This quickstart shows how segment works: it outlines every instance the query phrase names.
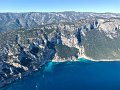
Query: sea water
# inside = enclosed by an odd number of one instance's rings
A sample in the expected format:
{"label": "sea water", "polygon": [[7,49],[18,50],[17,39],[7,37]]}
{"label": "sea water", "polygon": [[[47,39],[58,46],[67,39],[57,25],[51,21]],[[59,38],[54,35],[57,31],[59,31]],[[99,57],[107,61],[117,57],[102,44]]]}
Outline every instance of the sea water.
{"label": "sea water", "polygon": [[54,62],[51,62],[46,65],[47,66],[42,67],[42,69],[37,72],[33,73],[33,74],[11,84],[7,86],[0,90],[120,90],[120,62],[116,61],[106,62],[95,62],[83,59],[80,59],[80,61],[72,62],[52,63]]}

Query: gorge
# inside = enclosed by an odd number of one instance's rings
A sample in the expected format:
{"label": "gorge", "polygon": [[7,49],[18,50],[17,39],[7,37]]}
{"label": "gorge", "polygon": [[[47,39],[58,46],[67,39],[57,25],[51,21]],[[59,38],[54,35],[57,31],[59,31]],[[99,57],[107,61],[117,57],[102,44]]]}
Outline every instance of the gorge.
{"label": "gorge", "polygon": [[51,62],[49,61],[58,62],[63,62],[73,60],[77,60],[80,58],[85,58],[89,60],[96,61],[119,61],[120,59],[120,14],[114,13],[103,13],[71,12],[55,12],[45,13],[35,12],[32,12],[28,13],[0,13],[0,87],[2,87],[33,72],[39,69],[46,63]]}

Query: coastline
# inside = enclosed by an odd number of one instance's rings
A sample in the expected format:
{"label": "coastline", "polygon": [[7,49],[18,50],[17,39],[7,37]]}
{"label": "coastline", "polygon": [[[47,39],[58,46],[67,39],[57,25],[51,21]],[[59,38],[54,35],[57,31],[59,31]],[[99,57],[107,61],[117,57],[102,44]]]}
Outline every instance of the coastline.
{"label": "coastline", "polygon": [[113,61],[111,62],[116,61],[120,61],[120,59],[100,59],[96,60],[92,58],[85,55],[84,55],[80,57],[79,57],[76,59],[69,60],[71,59],[64,60],[52,60],[52,62],[62,62],[71,61],[75,62],[78,61],[82,61],[79,59],[86,59],[87,61],[100,62],[108,62]]}
{"label": "coastline", "polygon": [[[66,61],[75,62],[79,62],[77,61],[82,62],[88,61],[99,62],[115,62],[120,61],[120,59],[113,59],[115,60],[111,59],[104,59],[96,60],[89,57],[85,55],[81,55],[83,56],[76,58],[78,59],[56,59],[58,60],[54,59],[50,61],[52,62],[55,63],[53,62],[57,63],[68,62]],[[1,88],[5,87],[8,83],[8,85],[11,84],[13,82],[14,84],[14,81],[21,79],[21,78],[17,76],[12,78],[6,81],[9,81],[7,82],[1,82],[0,87]],[[25,73],[23,75],[22,73],[22,78],[24,78],[26,76],[30,75],[32,72],[40,70],[40,68],[46,64],[46,63],[50,63],[49,62],[45,62],[41,65],[40,66],[37,70],[33,70]],[[81,60],[80,61],[80,59],[81,59]],[[83,60],[82,61],[82,59],[83,59]],[[84,61],[84,59],[85,59],[85,60]]]}
{"label": "coastline", "polygon": [[15,76],[3,82],[0,81],[0,90],[8,85],[17,81],[18,80],[20,80],[25,77],[31,75],[31,74],[40,70],[42,66],[43,66],[47,63],[49,62],[47,61],[48,62],[43,62],[37,69],[33,69],[33,70],[22,73],[21,75]]}

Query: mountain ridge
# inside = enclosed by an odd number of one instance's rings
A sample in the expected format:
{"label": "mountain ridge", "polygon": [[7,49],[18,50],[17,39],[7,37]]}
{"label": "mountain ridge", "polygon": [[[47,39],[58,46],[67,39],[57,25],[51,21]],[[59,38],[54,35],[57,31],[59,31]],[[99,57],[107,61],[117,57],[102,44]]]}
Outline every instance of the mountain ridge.
{"label": "mountain ridge", "polygon": [[113,18],[120,18],[120,14],[117,14],[113,13],[115,14],[111,13],[113,14],[104,13],[100,14],[102,13],[97,13],[81,12],[83,13],[79,12],[48,12],[50,13],[44,12],[46,13],[42,12],[44,13],[40,12],[31,12],[27,13],[0,13],[0,31],[10,30],[15,29],[13,30],[23,28],[28,28],[28,29],[32,28],[36,26],[37,28],[40,25],[56,22],[54,23],[60,23],[61,21],[68,22],[77,21],[83,19],[88,19],[88,17],[92,19],[95,18],[108,18],[106,19]]}
{"label": "mountain ridge", "polygon": [[28,13],[24,14],[20,13],[16,14],[17,13],[7,14],[0,14],[0,84],[1,82],[0,87],[2,87],[18,79],[20,79],[25,76],[41,68],[41,66],[48,62],[52,61],[56,61],[59,62],[64,61],[75,60],[81,57],[88,57],[92,59],[93,60],[99,61],[108,60],[112,60],[116,61],[120,60],[120,14],[102,14],[88,13],[66,12],[62,12],[60,13]]}

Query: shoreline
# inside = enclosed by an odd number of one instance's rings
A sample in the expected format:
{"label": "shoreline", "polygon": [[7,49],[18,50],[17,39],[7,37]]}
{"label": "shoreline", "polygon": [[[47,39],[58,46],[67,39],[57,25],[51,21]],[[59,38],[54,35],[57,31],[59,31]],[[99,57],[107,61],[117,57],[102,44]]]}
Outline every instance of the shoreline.
{"label": "shoreline", "polygon": [[74,61],[72,62],[81,61],[80,59],[86,59],[86,61],[101,62],[115,62],[113,61],[117,62],[115,61],[120,61],[120,59],[100,59],[96,60],[91,58],[84,55],[85,56],[78,57],[77,59],[71,60],[70,59],[64,60],[52,60],[52,62],[61,62],[72,61],[70,62]]}
{"label": "shoreline", "polygon": [[[51,60],[50,62],[56,63],[69,62],[67,61],[74,62],[79,62],[77,61],[82,62],[86,61],[99,62],[120,62],[120,59],[113,59],[115,60],[111,59],[104,59],[96,60],[91,58],[84,55],[80,57],[79,57],[76,59],[65,59],[67,60],[63,59],[55,60]],[[18,80],[21,79],[21,77],[20,79],[18,76],[14,77],[6,81],[10,81],[6,83],[7,82],[1,82],[0,89],[3,88],[8,85],[12,83],[13,81],[13,83]],[[30,74],[39,70],[41,70],[39,69],[47,63],[49,63],[49,61],[47,62],[45,64],[45,62],[41,65],[40,66],[37,70],[33,70],[25,73],[22,75],[22,79],[23,78],[30,75]],[[81,59],[86,59],[84,60],[79,60]]]}

